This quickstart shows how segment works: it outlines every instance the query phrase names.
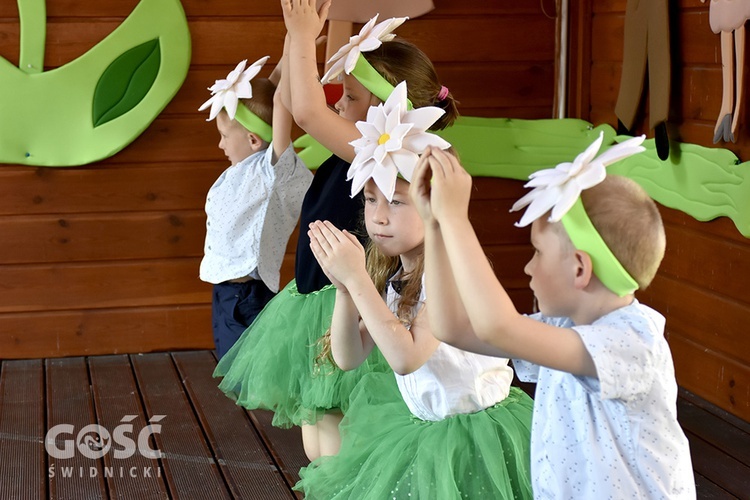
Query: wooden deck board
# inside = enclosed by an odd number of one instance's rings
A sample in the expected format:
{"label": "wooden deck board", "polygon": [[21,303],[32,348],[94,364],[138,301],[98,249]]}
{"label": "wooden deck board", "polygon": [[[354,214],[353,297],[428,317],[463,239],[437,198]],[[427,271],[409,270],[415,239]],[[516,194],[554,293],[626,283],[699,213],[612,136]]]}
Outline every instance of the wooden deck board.
{"label": "wooden deck board", "polygon": [[[98,423],[109,430],[114,430],[126,416],[135,416],[134,420],[127,422],[132,425],[135,434],[147,424],[138,388],[128,356],[124,355],[92,357],[88,358],[91,383],[93,391]],[[111,498],[126,500],[136,499],[147,500],[169,498],[168,492],[159,461],[144,457],[134,449],[134,454],[126,458],[114,458],[114,453],[107,453],[104,457],[104,468],[113,472],[106,479]],[[131,477],[131,470],[136,477]],[[147,469],[151,473],[146,476]]]}
{"label": "wooden deck board", "polygon": [[278,469],[245,411],[217,390],[217,380],[211,377],[216,364],[214,356],[208,351],[175,353],[172,355],[186,390],[191,400],[199,421],[232,493],[236,498],[263,499],[286,499],[293,498],[286,482]]}
{"label": "wooden deck board", "polygon": [[[86,362],[83,357],[49,359],[45,361],[47,425],[48,430],[58,425],[73,426],[60,429],[66,431],[53,438],[54,450],[49,457],[49,490],[51,500],[108,499],[107,489],[103,478],[102,459],[90,459],[78,452],[74,445],[71,450],[73,456],[69,458],[57,454],[58,450],[65,451],[66,447],[76,443],[78,433],[96,419]],[[48,449],[53,443],[47,443]],[[87,474],[78,474],[84,470]]]}
{"label": "wooden deck board", "polygon": [[[267,499],[303,497],[290,489],[299,478],[299,469],[308,464],[303,450],[299,428],[279,429],[271,426],[272,412],[243,410],[222,394],[212,376],[216,361],[210,350],[139,355],[116,355],[24,361],[5,360],[0,367],[0,498],[47,498],[85,500],[101,499],[230,498]],[[750,498],[750,424],[732,417],[686,391],[680,391],[677,414],[690,442],[699,499]],[[64,447],[66,439],[77,442],[80,429],[96,423],[111,434],[110,449],[100,458],[87,458],[76,448],[76,457],[58,460],[46,453],[43,442],[48,429],[61,423],[73,425],[74,431],[57,439],[57,447]],[[138,446],[138,435],[153,415],[165,415],[159,432],[152,435],[147,445],[166,454],[161,459],[143,457]],[[133,426],[123,434],[131,439],[129,446],[116,431],[121,424]],[[55,477],[48,478],[49,465],[55,465]],[[66,465],[73,473],[65,476],[60,472]]]}
{"label": "wooden deck board", "polygon": [[153,434],[156,444],[163,454],[162,461],[163,470],[172,498],[231,498],[225,482],[208,445],[201,427],[194,414],[171,357],[167,352],[141,355],[132,355],[131,359],[143,397],[145,409],[150,418],[160,414],[165,416],[161,423],[161,432]]}
{"label": "wooden deck board", "polygon": [[255,410],[249,412],[253,421],[264,439],[268,443],[272,443],[272,452],[284,475],[292,487],[299,479],[299,469],[309,464],[302,445],[301,431],[299,427],[294,427],[290,429],[281,429],[271,425],[273,413],[265,410]]}
{"label": "wooden deck board", "polygon": [[46,484],[47,460],[43,442],[45,433],[44,410],[44,385],[43,366],[41,360],[25,360],[23,361],[4,361],[0,375],[0,489],[4,498],[45,498],[47,494]]}

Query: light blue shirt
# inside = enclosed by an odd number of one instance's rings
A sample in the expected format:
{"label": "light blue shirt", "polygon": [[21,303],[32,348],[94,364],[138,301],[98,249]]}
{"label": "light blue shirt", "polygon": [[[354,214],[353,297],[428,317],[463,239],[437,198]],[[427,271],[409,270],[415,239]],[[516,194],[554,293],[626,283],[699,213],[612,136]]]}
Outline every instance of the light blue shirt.
{"label": "light blue shirt", "polygon": [[269,289],[275,292],[279,290],[280,270],[288,241],[298,221],[304,196],[312,180],[312,174],[295,153],[291,143],[275,164],[272,164],[272,145],[224,171],[209,190],[205,207],[207,217],[204,255],[200,267],[200,280],[215,284],[248,276],[261,279]]}
{"label": "light blue shirt", "polygon": [[696,493],[688,442],[677,420],[676,411],[677,387],[670,349],[664,337],[664,317],[652,309],[635,301],[630,305],[607,314],[590,325],[574,326],[568,318],[549,318],[536,314],[533,318],[556,326],[572,328],[580,335],[596,366],[598,378],[577,376],[514,359],[517,376],[524,381],[537,383],[533,416],[531,449],[533,492],[536,499],[695,499]]}

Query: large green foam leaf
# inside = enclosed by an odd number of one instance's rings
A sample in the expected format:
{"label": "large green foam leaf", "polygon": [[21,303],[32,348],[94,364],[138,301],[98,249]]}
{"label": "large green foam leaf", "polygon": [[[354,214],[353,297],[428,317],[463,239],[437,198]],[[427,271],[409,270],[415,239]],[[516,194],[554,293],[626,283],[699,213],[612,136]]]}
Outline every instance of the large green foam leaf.
{"label": "large green foam leaf", "polygon": [[154,39],[137,46],[123,53],[111,63],[101,76],[96,87],[93,100],[93,113],[92,120],[95,128],[128,112],[141,102],[155,81],[160,67],[161,55],[159,40]]}

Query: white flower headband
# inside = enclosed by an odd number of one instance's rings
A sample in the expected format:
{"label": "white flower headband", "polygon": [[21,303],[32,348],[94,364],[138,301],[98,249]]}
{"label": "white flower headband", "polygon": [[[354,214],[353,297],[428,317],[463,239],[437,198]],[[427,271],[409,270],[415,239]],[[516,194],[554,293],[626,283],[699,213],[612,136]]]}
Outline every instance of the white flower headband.
{"label": "white flower headband", "polygon": [[320,81],[325,84],[340,78],[344,73],[353,75],[367,89],[381,100],[385,101],[393,90],[393,86],[378,73],[361,54],[377,49],[384,42],[393,40],[396,35],[391,32],[405,22],[408,17],[390,18],[377,24],[377,14],[363,26],[358,35],[350,37],[349,42],[343,46],[331,57],[327,63],[332,65]]}
{"label": "white flower headband", "polygon": [[393,91],[384,103],[369,108],[366,121],[359,121],[355,124],[363,136],[349,143],[354,147],[356,155],[347,173],[347,180],[353,180],[351,191],[352,197],[362,190],[368,179],[372,178],[382,193],[391,202],[395,191],[396,179],[399,174],[406,180],[410,182],[420,154],[430,145],[446,150],[451,144],[434,134],[425,131],[446,112],[438,107],[427,106],[407,111],[407,82],[401,82]]}
{"label": "white flower headband", "polygon": [[541,170],[532,174],[525,187],[535,188],[512,205],[511,211],[517,211],[529,205],[517,226],[524,227],[538,219],[551,210],[550,222],[561,221],[576,248],[587,252],[591,257],[597,277],[611,290],[621,297],[638,289],[637,283],[621,265],[594,227],[587,215],[580,199],[581,192],[598,184],[606,178],[606,166],[646,150],[642,145],[645,135],[627,140],[613,146],[597,157],[594,157],[603,143],[603,131],[594,142],[572,162],[561,163],[554,168]]}
{"label": "white flower headband", "polygon": [[213,120],[223,108],[231,119],[236,120],[247,129],[258,134],[263,140],[270,142],[272,134],[270,125],[262,120],[238,100],[242,98],[252,98],[253,94],[251,81],[259,72],[262,67],[270,57],[266,56],[253,63],[245,70],[247,60],[242,61],[227,75],[226,79],[215,80],[215,84],[208,88],[212,94],[211,98],[202,104],[198,111],[202,111],[211,105],[208,121]]}

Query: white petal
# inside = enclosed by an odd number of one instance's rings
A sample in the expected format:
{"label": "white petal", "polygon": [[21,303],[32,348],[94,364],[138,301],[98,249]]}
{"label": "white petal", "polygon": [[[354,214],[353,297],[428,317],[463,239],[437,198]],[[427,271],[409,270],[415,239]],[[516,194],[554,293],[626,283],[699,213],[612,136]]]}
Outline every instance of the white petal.
{"label": "white petal", "polygon": [[376,23],[379,16],[379,14],[375,14],[375,16],[371,18],[368,22],[364,24],[359,33],[359,36],[365,36],[369,34],[372,30]]}
{"label": "white petal", "polygon": [[334,63],[324,75],[322,79],[321,78],[321,83],[324,84],[334,81],[344,70],[345,59],[339,59]]}
{"label": "white petal", "polygon": [[597,157],[597,161],[601,162],[604,167],[608,166],[622,159],[646,150],[641,145],[647,136],[643,135],[641,136],[632,138],[618,144],[614,145]]}
{"label": "white petal", "polygon": [[211,105],[216,98],[216,96],[213,96],[210,98],[201,105],[198,109],[198,111],[202,111],[204,110]]}
{"label": "white petal", "polygon": [[379,39],[375,38],[367,38],[358,44],[359,52],[369,52],[374,50],[378,48],[383,43]]}
{"label": "white petal", "polygon": [[525,226],[547,213],[555,204],[559,196],[560,190],[556,188],[541,190],[537,196],[532,200],[521,219],[516,225],[523,228]]}
{"label": "white petal", "polygon": [[368,162],[362,165],[354,171],[352,171],[351,167],[349,171],[351,175],[347,175],[347,179],[352,179],[351,197],[353,197],[364,188],[367,181],[371,176],[375,164],[371,159]]}
{"label": "white petal", "polygon": [[558,222],[571,208],[579,197],[581,192],[580,188],[575,182],[571,182],[564,186],[563,186],[557,198],[557,201],[552,211],[549,221],[552,222]]}
{"label": "white petal", "polygon": [[244,61],[239,62],[235,68],[235,69],[231,71],[228,75],[226,79],[230,84],[234,84],[242,72],[244,71],[247,60],[242,60]]}
{"label": "white petal", "polygon": [[587,189],[600,183],[606,178],[606,170],[604,164],[599,163],[598,159],[591,163],[576,176],[575,179],[581,189]]}
{"label": "white petal", "polygon": [[402,150],[391,153],[390,156],[398,170],[407,181],[411,182],[414,170],[419,159],[417,154],[407,150]]}
{"label": "white petal", "polygon": [[396,180],[398,171],[392,160],[387,156],[384,164],[379,166],[373,170],[372,177],[378,187],[390,203],[392,201],[395,190]]}
{"label": "white petal", "polygon": [[514,203],[509,212],[514,212],[519,210],[530,204],[537,197],[541,194],[542,190],[540,189],[536,189],[527,193],[521,198]]}
{"label": "white petal", "polygon": [[363,150],[369,146],[373,145],[373,149],[377,144],[377,143],[366,137],[362,137],[348,143],[355,149],[355,153],[358,154]]}
{"label": "white petal", "polygon": [[416,134],[408,134],[403,140],[403,148],[419,154],[423,153],[428,146],[433,146],[442,149],[447,149],[452,145],[435,134],[427,133],[418,133]]}
{"label": "white petal", "polygon": [[379,164],[383,163],[388,155],[388,151],[386,149],[385,145],[381,145],[377,144],[372,154],[373,160]]}
{"label": "white petal", "polygon": [[400,117],[400,113],[396,112],[391,112],[386,115],[385,127],[384,131],[390,135],[401,123]]}
{"label": "white petal", "polygon": [[252,86],[250,81],[240,81],[234,86],[234,90],[236,93],[238,98],[252,98]]}
{"label": "white petal", "polygon": [[396,17],[385,20],[372,28],[371,36],[377,37],[378,39],[383,40],[383,37],[388,36],[391,32],[397,28],[409,18],[407,17],[394,18]]}
{"label": "white petal", "polygon": [[224,106],[223,105],[223,100],[217,94],[217,98],[213,101],[209,116],[209,121],[214,119],[219,113]]}
{"label": "white petal", "polygon": [[[573,163],[576,165],[583,165],[591,161],[596,155],[602,144],[604,135],[602,131],[597,139],[591,144],[581,153],[577,156]],[[570,172],[573,174],[578,173],[576,172]]]}
{"label": "white petal", "polygon": [[400,116],[404,113],[402,112],[407,109],[407,86],[405,80],[396,86],[383,105],[384,111],[389,114],[398,110]]}
{"label": "white petal", "polygon": [[422,131],[429,129],[439,118],[445,114],[445,111],[439,108],[432,106],[425,106],[427,107],[417,108],[407,112],[401,121],[414,123],[415,127]]}
{"label": "white petal", "polygon": [[234,118],[236,114],[236,110],[238,105],[238,100],[236,94],[228,92],[226,97],[224,100],[224,108],[226,109],[227,113],[231,119],[235,119]]}
{"label": "white petal", "polygon": [[382,133],[375,125],[366,121],[359,121],[354,124],[361,133],[363,137],[367,137],[373,139],[377,141]]}
{"label": "white petal", "polygon": [[360,54],[360,51],[358,47],[353,47],[352,49],[346,57],[345,63],[344,67],[346,74],[351,74],[351,73],[355,67]]}

